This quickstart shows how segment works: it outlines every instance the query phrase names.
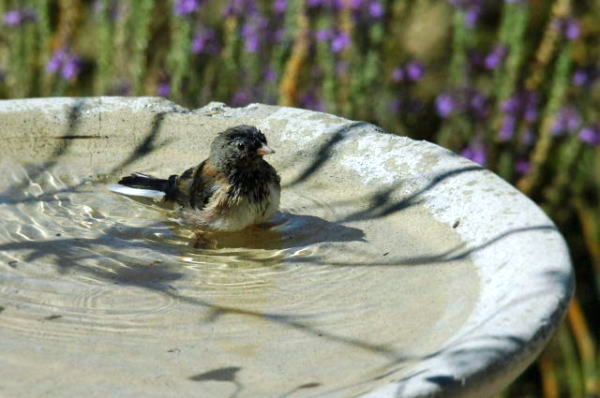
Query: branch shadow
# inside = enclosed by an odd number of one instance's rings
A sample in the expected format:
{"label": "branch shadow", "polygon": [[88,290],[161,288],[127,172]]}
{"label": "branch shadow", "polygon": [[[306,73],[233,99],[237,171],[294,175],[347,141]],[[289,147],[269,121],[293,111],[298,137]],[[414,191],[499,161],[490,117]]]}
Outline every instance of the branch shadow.
{"label": "branch shadow", "polygon": [[361,121],[349,123],[341,127],[331,134],[329,138],[316,152],[312,161],[299,176],[283,186],[285,188],[291,187],[305,181],[319,171],[331,158],[334,147],[348,137],[349,133],[358,128],[370,125],[369,123]]}
{"label": "branch shadow", "polygon": [[[203,299],[180,294],[172,283],[185,277],[184,273],[173,269],[178,263],[149,263],[125,254],[125,248],[135,248],[152,252],[158,249],[177,254],[177,250],[151,238],[151,227],[143,228],[116,226],[105,230],[103,235],[95,238],[71,238],[0,243],[0,252],[27,252],[23,259],[28,262],[44,259],[57,266],[59,272],[80,272],[111,283],[137,287],[206,309],[209,314],[200,322],[213,323],[228,315],[245,316],[264,320],[317,337],[384,356],[389,362],[388,375],[393,375],[408,363],[444,354],[444,349],[424,356],[407,355],[388,344],[375,344],[368,341],[329,332],[315,324],[313,318],[302,315],[249,310],[236,306],[222,306]],[[342,223],[378,219],[419,204],[425,200],[424,195],[442,182],[464,173],[484,171],[480,166],[469,166],[437,174],[419,190],[394,200],[402,183],[384,189],[368,197],[341,201],[331,205],[335,207],[363,200],[370,204],[367,209],[356,211],[334,222],[308,215],[287,215],[290,223],[301,226],[295,231],[301,239],[290,239],[283,247],[299,247],[327,241],[323,236],[335,235],[338,242],[358,241],[366,242],[364,231]],[[470,246],[463,244],[435,253],[420,256],[387,258],[383,261],[363,262],[330,262],[315,256],[303,256],[301,262],[316,266],[358,267],[369,266],[418,266],[436,263],[447,263],[466,258],[513,235],[534,231],[556,231],[551,224],[510,229],[478,245]],[[345,139],[352,130],[368,123],[356,122],[339,129],[318,149],[314,160],[300,175],[286,186],[291,187],[308,179],[324,167],[331,157],[334,147]],[[111,174],[158,149],[169,144],[168,140],[156,144],[165,117],[169,112],[162,112],[155,115],[148,134],[126,159],[113,167]],[[80,185],[32,197],[12,201],[11,194],[23,190],[42,173],[33,171],[29,179],[0,194],[0,204],[10,204],[26,202],[40,202],[56,200],[58,194],[77,191]],[[242,386],[236,379],[239,366],[211,370],[188,378],[193,381],[213,381],[232,382],[236,387],[234,398],[242,392]],[[65,136],[76,136],[81,110],[84,105],[83,100],[72,107],[69,113],[69,126]],[[64,144],[57,148],[45,165],[44,170],[54,167],[74,140],[65,138]],[[486,336],[491,340],[500,340],[520,350],[527,342],[516,336],[500,333],[495,336]],[[446,387],[459,381],[451,379],[451,375],[428,376],[430,382]],[[452,348],[451,355],[461,358],[467,353],[459,348]],[[497,355],[503,350],[490,346],[486,355]],[[316,387],[319,383],[309,383],[289,392]],[[230,235],[229,247],[237,247],[236,236]],[[92,266],[90,262],[102,262],[102,267]],[[418,372],[406,377],[421,377],[422,373]],[[266,245],[262,249],[274,249],[278,247]],[[288,258],[288,262],[300,261],[300,259]],[[500,307],[492,317],[502,312]],[[531,298],[539,297],[537,291]],[[315,226],[313,232],[308,226]]]}
{"label": "branch shadow", "polygon": [[[49,202],[56,200],[56,195],[75,192],[85,184],[87,179],[76,185],[61,189],[42,193],[34,196],[22,197],[22,191],[31,184],[36,182],[43,174],[52,169],[57,165],[77,139],[106,138],[97,136],[82,135],[78,134],[81,123],[81,115],[87,104],[86,99],[79,99],[69,108],[67,127],[64,134],[55,138],[61,140],[61,144],[56,148],[46,161],[40,164],[24,166],[28,179],[7,188],[4,192],[0,192],[0,204],[7,204],[30,203],[42,201]],[[176,109],[157,113],[153,116],[150,128],[144,138],[131,152],[128,157],[112,167],[108,174],[112,175],[151,153],[172,143],[173,139],[165,139],[161,143],[157,143],[166,115],[179,112]],[[103,130],[101,125],[98,130]]]}
{"label": "branch shadow", "polygon": [[468,166],[457,169],[446,171],[435,176],[423,187],[397,201],[392,197],[401,186],[401,183],[383,189],[367,198],[369,206],[366,210],[355,212],[347,216],[342,220],[343,222],[378,219],[406,209],[412,206],[418,205],[423,203],[425,199],[423,197],[427,192],[433,189],[439,184],[450,178],[467,173],[484,171],[485,169],[479,166]]}
{"label": "branch shadow", "polygon": [[228,367],[219,368],[188,377],[189,380],[199,382],[209,381],[228,382],[233,383],[236,388],[234,392],[228,398],[235,398],[242,392],[243,388],[242,384],[237,380],[237,372],[241,370],[241,368],[236,366]]}
{"label": "branch shadow", "polygon": [[[378,260],[371,262],[338,262],[327,260],[323,260],[316,256],[309,257],[308,259],[311,265],[326,265],[338,267],[363,267],[376,266],[380,267],[401,266],[419,266],[431,264],[447,263],[466,259],[473,254],[487,248],[500,241],[512,235],[537,231],[551,231],[558,232],[557,228],[553,225],[538,225],[529,227],[515,228],[495,236],[483,243],[476,245],[468,246],[464,243],[459,244],[451,248],[438,253],[419,256],[402,257],[402,256],[386,258],[385,260]],[[308,258],[300,259],[289,259],[290,262],[299,261],[305,262]]]}
{"label": "branch shadow", "polygon": [[[4,192],[0,192],[0,204],[10,204],[21,203],[21,201],[11,198],[14,194],[18,195],[33,182],[41,176],[45,171],[50,170],[55,167],[61,157],[66,153],[73,143],[73,139],[63,139],[60,144],[54,150],[47,160],[40,165],[33,167],[26,167],[28,179],[7,188]],[[67,126],[62,137],[71,137],[76,136],[80,126],[81,118],[81,114],[86,105],[86,99],[78,99],[69,109],[67,113]],[[33,201],[37,201],[37,198],[26,198],[22,200]]]}
{"label": "branch shadow", "polygon": [[[406,182],[402,181],[386,187],[364,197],[341,200],[330,203],[331,207],[349,205],[361,202],[368,203],[367,209],[353,212],[345,217],[335,221],[346,222],[378,219],[422,203],[425,199],[424,195],[441,183],[453,177],[467,173],[487,171],[483,167],[476,165],[471,165],[463,167],[445,171],[431,177],[424,186],[412,193],[404,196],[401,200],[393,199]],[[305,181],[320,171],[331,159],[336,146],[351,136],[354,131],[371,124],[366,122],[359,121],[346,124],[332,132],[328,138],[315,152],[308,166],[296,177],[291,181],[283,185],[283,188],[290,188]]]}
{"label": "branch shadow", "polygon": [[[22,259],[29,262],[45,257],[50,257],[61,272],[80,272],[111,283],[139,287],[185,303],[205,308],[209,312],[200,322],[207,323],[218,322],[221,317],[230,315],[245,316],[264,320],[311,335],[381,355],[388,359],[390,366],[396,365],[391,374],[403,368],[407,363],[430,358],[444,352],[438,351],[425,356],[416,357],[404,354],[389,344],[375,344],[365,340],[332,333],[314,324],[314,316],[249,310],[241,307],[217,305],[207,300],[180,294],[172,283],[184,277],[184,273],[172,270],[177,263],[170,264],[161,262],[151,264],[118,252],[125,247],[136,247],[151,251],[156,249],[156,242],[143,238],[152,235],[147,228],[119,227],[115,226],[100,237],[93,239],[73,238],[48,241],[35,241],[13,242],[0,244],[0,251],[5,253],[19,251],[30,252]],[[387,266],[410,266],[427,264],[431,262],[453,261],[454,259],[467,257],[474,252],[490,246],[516,233],[538,230],[553,230],[554,226],[540,226],[507,231],[486,242],[476,246],[459,250],[453,249],[440,255],[390,262]],[[517,345],[526,343],[511,335],[489,336],[490,339],[503,339]],[[104,263],[104,267],[97,267],[86,264],[86,260],[98,260]],[[206,374],[194,376],[196,381],[205,380]],[[459,349],[454,348],[454,355],[465,354]],[[431,381],[443,383],[445,379],[439,378]],[[373,264],[350,264],[354,266],[368,266]],[[503,308],[499,308],[491,317],[496,316]],[[534,292],[532,298],[538,297],[539,292]],[[105,257],[109,249],[110,257]],[[314,262],[309,258],[308,263]]]}
{"label": "branch shadow", "polygon": [[165,117],[170,114],[177,112],[173,110],[171,111],[163,111],[155,114],[152,120],[150,128],[143,141],[136,146],[128,157],[113,167],[109,173],[111,175],[130,165],[136,161],[159,149],[168,145],[173,142],[173,139],[165,139],[162,143],[158,144],[156,143],[161,131]]}
{"label": "branch shadow", "polygon": [[[398,385],[395,396],[399,398],[403,397],[409,382],[416,377],[422,378],[428,382],[437,386],[442,393],[433,393],[432,396],[463,396],[468,388],[477,391],[477,386],[484,382],[482,375],[489,379],[493,379],[495,373],[501,374],[506,372],[506,362],[517,362],[515,358],[526,356],[533,348],[530,342],[537,342],[538,353],[552,333],[553,327],[540,327],[532,337],[528,339],[513,334],[507,333],[501,328],[497,332],[471,337],[487,323],[502,315],[504,311],[510,308],[532,302],[537,302],[540,297],[554,292],[554,287],[573,285],[573,279],[569,272],[547,271],[544,278],[549,282],[547,287],[537,288],[527,294],[508,301],[499,307],[488,316],[453,338],[453,343],[420,358],[424,361],[442,356],[446,364],[443,368],[461,371],[467,375],[459,376],[444,371],[438,374],[431,368],[421,367],[421,369],[406,376],[392,380]],[[540,324],[555,325],[564,314],[571,298],[566,298],[549,318],[540,319]],[[382,369],[382,375],[372,380],[391,376],[406,366],[400,361],[393,361],[386,366],[387,370]],[[476,372],[472,372],[474,368],[478,368]],[[528,358],[532,363],[534,358]]]}

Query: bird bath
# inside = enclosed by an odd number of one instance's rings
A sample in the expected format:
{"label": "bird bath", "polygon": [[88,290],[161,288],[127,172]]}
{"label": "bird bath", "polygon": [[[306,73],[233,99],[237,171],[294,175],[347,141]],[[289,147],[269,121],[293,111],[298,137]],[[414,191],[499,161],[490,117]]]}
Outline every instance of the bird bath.
{"label": "bird bath", "polygon": [[[58,98],[0,101],[0,372],[4,377],[0,390],[4,396],[71,396],[318,397],[413,397],[433,395],[471,397],[491,396],[512,381],[538,354],[563,315],[572,293],[572,276],[567,249],[555,226],[532,202],[490,172],[436,145],[386,134],[373,125],[306,110],[260,105],[232,109],[215,102],[192,112],[160,98]],[[217,237],[217,249],[194,249],[189,245],[191,232],[170,221],[166,210],[111,193],[105,187],[124,174],[137,171],[164,176],[180,172],[204,159],[215,133],[240,123],[255,125],[265,133],[277,153],[268,159],[282,175],[281,211],[268,227]]]}

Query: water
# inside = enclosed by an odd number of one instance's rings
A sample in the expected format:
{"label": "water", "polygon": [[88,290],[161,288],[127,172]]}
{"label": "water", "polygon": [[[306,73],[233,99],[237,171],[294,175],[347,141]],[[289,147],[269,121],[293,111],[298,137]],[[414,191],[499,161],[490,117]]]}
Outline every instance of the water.
{"label": "water", "polygon": [[418,208],[384,219],[337,223],[355,209],[337,206],[314,191],[287,189],[283,192],[281,212],[268,225],[234,234],[213,235],[216,249],[195,249],[192,245],[193,232],[170,220],[174,213],[156,205],[142,203],[108,192],[106,182],[114,182],[115,176],[102,176],[76,163],[22,165],[6,161],[0,163],[0,308],[0,371],[4,376],[1,391],[8,396],[77,395],[106,396],[120,390],[124,396],[224,396],[241,397],[272,396],[351,396],[408,373],[412,364],[439,348],[464,322],[476,299],[477,275],[472,265],[465,261],[417,261],[444,252],[451,241],[423,241],[420,231],[427,227],[433,236],[447,233]]}

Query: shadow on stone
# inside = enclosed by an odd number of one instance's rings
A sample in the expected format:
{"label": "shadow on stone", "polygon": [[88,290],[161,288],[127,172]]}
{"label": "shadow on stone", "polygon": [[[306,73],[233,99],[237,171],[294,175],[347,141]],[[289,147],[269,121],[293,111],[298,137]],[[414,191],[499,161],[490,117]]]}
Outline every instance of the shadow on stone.
{"label": "shadow on stone", "polygon": [[345,139],[346,139],[349,133],[353,130],[361,127],[371,125],[366,122],[359,121],[357,122],[352,122],[345,125],[333,132],[330,137],[316,152],[310,165],[295,179],[284,186],[284,188],[299,184],[315,174],[331,159],[331,153],[334,147]]}
{"label": "shadow on stone", "polygon": [[242,369],[239,367],[224,367],[205,372],[194,376],[189,377],[189,380],[200,382],[211,381],[226,382],[230,382],[235,385],[236,389],[228,398],[234,398],[238,396],[243,389],[243,387],[240,382],[236,378],[236,373]]}

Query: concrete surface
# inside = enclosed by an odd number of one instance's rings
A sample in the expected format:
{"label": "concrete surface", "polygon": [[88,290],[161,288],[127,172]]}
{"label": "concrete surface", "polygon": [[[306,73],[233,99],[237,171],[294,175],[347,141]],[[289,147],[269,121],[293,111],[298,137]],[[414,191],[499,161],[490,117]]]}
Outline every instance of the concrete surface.
{"label": "concrete surface", "polygon": [[[536,205],[494,174],[434,144],[387,134],[373,125],[306,110],[255,104],[234,109],[215,102],[192,112],[161,98],[56,98],[0,101],[0,169],[5,177],[0,188],[0,368],[5,381],[0,389],[11,396],[70,396],[83,393],[93,396],[249,396],[489,397],[511,382],[539,353],[564,314],[574,286],[568,251],[558,230]],[[278,153],[269,159],[283,177],[282,213],[271,230],[251,236],[223,237],[223,248],[213,253],[197,253],[186,247],[184,233],[168,226],[166,214],[102,191],[102,186],[133,170],[168,176],[204,159],[214,133],[240,123],[257,125]],[[216,267],[218,255],[226,259]]]}

